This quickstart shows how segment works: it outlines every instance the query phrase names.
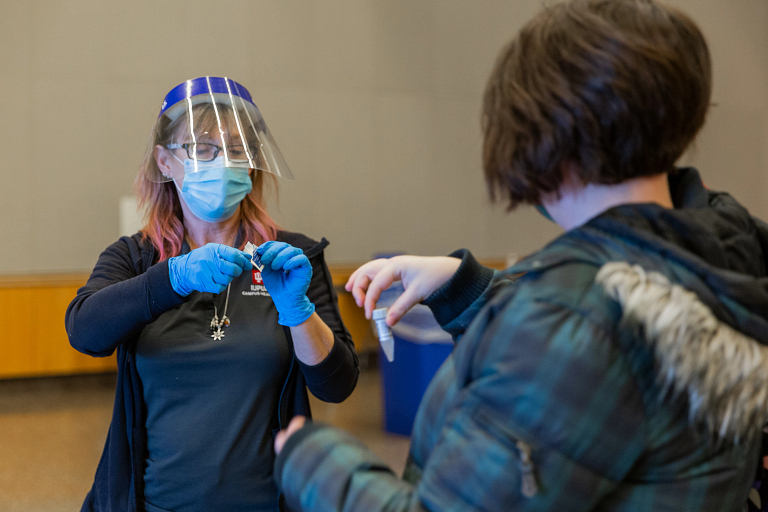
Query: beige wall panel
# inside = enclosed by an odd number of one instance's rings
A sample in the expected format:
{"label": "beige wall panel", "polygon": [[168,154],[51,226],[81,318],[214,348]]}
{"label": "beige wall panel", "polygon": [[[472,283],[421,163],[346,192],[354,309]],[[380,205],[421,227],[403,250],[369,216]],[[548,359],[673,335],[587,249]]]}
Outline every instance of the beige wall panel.
{"label": "beige wall panel", "polygon": [[[480,3],[457,0],[432,0],[432,12],[435,37],[434,47],[436,51],[433,57],[436,71],[435,86],[440,94],[452,97],[460,96],[466,100],[470,99],[480,104],[482,92],[493,65],[499,52],[521,26],[539,11],[542,1],[531,1],[485,0]],[[476,123],[474,119],[466,121]],[[474,129],[475,123],[469,126]]]}
{"label": "beige wall panel", "polygon": [[351,2],[344,0],[326,0],[313,2],[311,12],[312,22],[311,43],[301,51],[308,53],[314,52],[311,80],[318,88],[336,94],[350,92],[358,93],[371,91],[375,86],[376,67],[374,57],[374,41],[370,36],[375,25],[376,17],[374,7],[377,2],[370,0],[362,0]]}
{"label": "beige wall panel", "polygon": [[301,230],[306,229],[315,239],[325,235],[331,242],[326,254],[327,258],[338,261],[350,254],[353,261],[369,257],[371,240],[376,238],[376,233],[368,229],[372,220],[382,213],[371,208],[371,200],[381,195],[372,182],[374,173],[382,172],[375,165],[377,147],[381,146],[380,133],[372,115],[374,107],[374,98],[371,94],[326,92],[313,96],[318,100],[312,110],[314,118],[320,128],[313,137],[317,146],[311,162],[295,183],[306,180],[310,185],[309,191],[294,199],[313,204],[314,215],[310,218],[295,216],[286,227],[290,228],[294,226]]}
{"label": "beige wall panel", "polygon": [[[46,0],[44,1],[30,2],[32,11],[31,25],[27,27],[27,35],[31,44],[35,78],[47,81],[66,79],[89,80],[91,85],[88,89],[93,93],[99,90],[106,73],[105,66],[110,57],[105,43],[110,29],[107,16],[106,3],[100,0]],[[56,98],[65,100],[66,96],[55,94]],[[87,107],[77,101],[76,106]]]}
{"label": "beige wall panel", "polygon": [[30,144],[32,118],[29,107],[30,103],[29,83],[27,73],[8,75],[0,75],[0,98],[6,99],[0,123],[0,154],[4,155],[0,167],[0,238],[2,245],[0,252],[0,271],[23,271],[30,262],[28,258],[19,257],[31,249],[30,239],[36,227],[34,220],[34,211],[36,204],[33,179],[35,172]]}
{"label": "beige wall panel", "polygon": [[[129,193],[162,97],[172,87],[185,79],[206,74],[230,75],[250,88],[298,180],[282,183],[280,208],[275,215],[286,227],[331,239],[330,261],[356,262],[384,249],[437,255],[465,245],[482,257],[503,257],[509,252],[530,253],[559,231],[531,211],[505,215],[502,205],[492,208],[486,200],[481,168],[479,115],[483,88],[499,50],[540,7],[541,1],[385,0],[226,0],[214,3],[192,0],[105,2],[97,0],[40,0],[7,4],[0,20],[0,43],[9,50],[0,55],[0,94],[6,99],[0,131],[0,150],[7,155],[0,167],[0,273],[76,270],[90,271],[99,253],[118,236],[118,199]],[[763,0],[672,0],[700,24],[713,51],[715,107],[696,148],[682,160],[700,167],[710,186],[728,188],[754,212],[768,217],[768,133],[768,4]]]}
{"label": "beige wall panel", "polygon": [[423,1],[417,2],[407,0],[375,1],[374,14],[375,25],[370,36],[374,47],[375,91],[387,94],[398,93],[428,93],[432,88],[432,78],[435,54],[438,50],[434,46],[434,32],[433,19],[430,2]]}
{"label": "beige wall panel", "polygon": [[758,216],[768,220],[768,163],[764,143],[768,135],[768,108],[763,107],[747,108],[728,105],[718,105],[711,109],[705,126],[694,145],[680,162],[698,167],[708,187],[714,190],[726,190]]}
{"label": "beige wall panel", "polygon": [[33,229],[28,235],[27,251],[51,256],[39,258],[24,258],[30,271],[87,269],[95,263],[96,257],[104,247],[95,250],[88,240],[113,240],[118,219],[114,196],[115,184],[119,182],[119,174],[112,171],[111,159],[103,151],[108,137],[106,115],[107,98],[96,91],[105,86],[83,77],[41,80],[34,83],[32,107],[33,131],[31,145],[47,148],[44,152],[31,152],[34,171],[30,176],[33,187]]}
{"label": "beige wall panel", "polygon": [[268,209],[278,223],[286,229],[303,232],[312,237],[324,236],[317,231],[319,226],[315,223],[317,206],[323,199],[323,195],[329,187],[323,184],[318,189],[316,180],[333,180],[336,176],[325,176],[317,168],[331,163],[318,161],[322,135],[324,131],[317,104],[320,96],[319,91],[288,87],[279,89],[263,88],[258,91],[260,109],[295,178],[294,180],[277,180],[279,191],[279,200],[272,199]]}
{"label": "beige wall panel", "polygon": [[[32,39],[29,35],[29,31],[32,25],[32,2],[5,2],[2,7],[3,15],[0,19],[0,44],[4,51],[0,52],[0,65],[4,71],[12,70],[13,74],[27,76],[32,61],[31,46]],[[1,77],[5,78],[12,73],[4,72]]]}
{"label": "beige wall panel", "polygon": [[447,254],[460,247],[470,248],[478,256],[489,256],[487,249],[488,242],[487,217],[489,211],[488,202],[481,166],[481,140],[479,120],[480,98],[449,97],[438,95],[433,114],[430,131],[433,135],[430,150],[433,155],[433,165],[428,174],[433,198],[426,213],[431,223],[430,241],[432,254]]}
{"label": "beige wall panel", "polygon": [[30,87],[32,72],[32,58],[29,32],[32,16],[30,4],[25,2],[13,2],[3,6],[3,14],[0,18],[0,47],[4,49],[0,54],[0,96],[3,106],[0,112],[0,154],[4,155],[0,167],[0,238],[2,245],[0,252],[0,272],[25,270],[28,260],[16,256],[28,250],[28,238],[34,227],[32,213],[35,203],[30,175],[35,172],[31,160],[29,140],[31,136]]}
{"label": "beige wall panel", "polygon": [[437,204],[432,177],[426,170],[433,168],[434,133],[430,130],[432,117],[435,106],[432,97],[422,94],[392,94],[377,96],[373,112],[375,141],[373,153],[373,172],[369,184],[371,192],[367,198],[368,223],[366,237],[369,241],[368,254],[357,254],[359,260],[369,258],[376,252],[413,252],[416,247],[430,239],[434,217],[428,206]]}
{"label": "beige wall panel", "polygon": [[158,105],[167,90],[186,79],[208,74],[230,76],[253,88],[264,86],[289,86],[308,83],[312,67],[313,47],[312,36],[314,27],[311,3],[306,1],[287,2],[250,0],[210,2],[177,0],[167,1],[110,2],[110,52],[113,56],[112,72],[131,81],[150,81],[161,89]]}
{"label": "beige wall panel", "polygon": [[768,3],[764,0],[675,0],[670,3],[680,8],[691,16],[699,25],[705,35],[712,56],[714,77],[713,102],[720,104],[755,107],[765,106],[768,102]]}

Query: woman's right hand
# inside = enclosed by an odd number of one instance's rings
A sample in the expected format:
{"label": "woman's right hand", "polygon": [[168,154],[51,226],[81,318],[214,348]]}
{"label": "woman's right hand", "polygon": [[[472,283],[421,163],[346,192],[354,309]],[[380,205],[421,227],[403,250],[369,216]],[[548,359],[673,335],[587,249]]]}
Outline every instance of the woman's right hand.
{"label": "woman's right hand", "polygon": [[186,254],[168,259],[171,285],[179,295],[186,296],[194,291],[214,293],[219,293],[225,290],[228,284],[245,270],[250,270],[252,266],[250,256],[246,253],[235,248],[220,244],[209,243]]}
{"label": "woman's right hand", "polygon": [[429,296],[452,277],[460,265],[461,259],[447,257],[396,256],[388,259],[377,259],[363,265],[351,275],[345,287],[346,291],[351,292],[358,306],[365,307],[365,316],[369,320],[382,291],[387,289],[394,281],[401,280],[405,291],[389,308],[386,320],[387,325],[391,326],[397,323],[408,310]]}

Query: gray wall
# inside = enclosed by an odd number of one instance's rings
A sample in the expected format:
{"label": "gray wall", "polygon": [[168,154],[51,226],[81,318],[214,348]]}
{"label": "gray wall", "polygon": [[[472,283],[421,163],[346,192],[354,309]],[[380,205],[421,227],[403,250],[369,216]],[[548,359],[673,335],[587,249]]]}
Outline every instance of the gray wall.
{"label": "gray wall", "polygon": [[[0,117],[0,244],[0,272],[90,270],[99,253],[119,235],[119,198],[129,193],[153,121],[165,92],[183,80],[207,74],[232,76],[250,89],[297,179],[281,182],[280,203],[270,208],[284,227],[331,240],[327,256],[334,262],[360,262],[379,250],[438,255],[464,245],[484,258],[531,252],[559,231],[528,208],[512,214],[488,204],[481,175],[479,115],[482,89],[498,50],[539,7],[539,0],[346,0],[278,0],[172,1],[38,0],[19,2],[3,1],[0,23]],[[709,39],[715,66],[715,104],[697,147],[682,159],[701,168],[709,187],[729,189],[756,214],[768,218],[768,5],[764,0],[679,0],[675,2],[697,19]]]}

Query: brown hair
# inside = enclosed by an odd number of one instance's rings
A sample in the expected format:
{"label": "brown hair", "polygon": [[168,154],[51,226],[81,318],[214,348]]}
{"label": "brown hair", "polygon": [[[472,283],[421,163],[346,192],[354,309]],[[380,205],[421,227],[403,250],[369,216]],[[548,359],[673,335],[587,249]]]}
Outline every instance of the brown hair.
{"label": "brown hair", "polygon": [[[144,240],[150,240],[157,250],[157,261],[162,261],[170,257],[180,254],[185,234],[183,222],[183,214],[174,182],[157,183],[150,177],[161,176],[155,157],[155,145],[164,146],[174,141],[173,139],[187,129],[186,116],[179,116],[174,122],[163,116],[157,123],[150,136],[147,149],[137,177],[134,184],[140,210],[145,211],[145,223],[141,231]],[[270,186],[276,193],[277,185],[275,176],[255,168],[251,174],[252,190],[242,201],[239,208],[241,249],[248,240],[257,245],[276,238],[278,227],[264,207],[265,192]],[[210,104],[200,104],[192,108],[200,130],[212,131],[216,123],[216,116]]]}
{"label": "brown hair", "polygon": [[571,164],[582,183],[615,184],[631,178],[669,172],[704,123],[711,92],[711,62],[705,39],[695,23],[682,12],[649,0],[574,0],[551,6],[527,23],[500,55],[485,89],[482,124],[484,136],[483,166],[491,198],[505,197],[510,210],[522,203],[539,204],[541,195],[558,191],[563,180],[563,164]]}

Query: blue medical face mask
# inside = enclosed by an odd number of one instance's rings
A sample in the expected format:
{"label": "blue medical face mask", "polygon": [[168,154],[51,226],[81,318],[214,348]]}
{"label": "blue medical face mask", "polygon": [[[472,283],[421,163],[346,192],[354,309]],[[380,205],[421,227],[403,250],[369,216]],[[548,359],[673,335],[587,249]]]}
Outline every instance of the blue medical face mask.
{"label": "blue medical face mask", "polygon": [[181,189],[176,185],[182,197],[194,215],[207,222],[215,222],[228,219],[235,213],[239,204],[252,189],[252,183],[247,169],[225,167],[223,156],[210,162],[197,162],[196,168],[193,160],[185,159],[183,163],[185,171],[184,180]]}

